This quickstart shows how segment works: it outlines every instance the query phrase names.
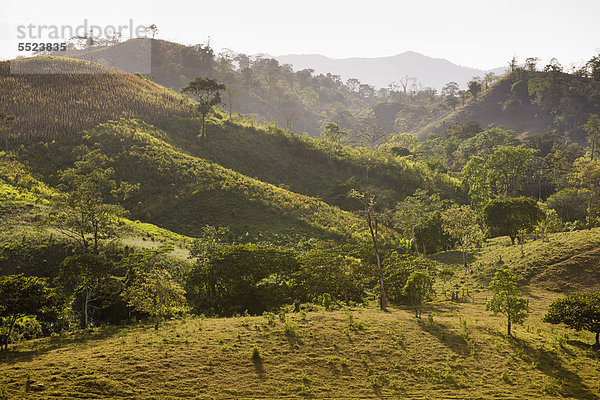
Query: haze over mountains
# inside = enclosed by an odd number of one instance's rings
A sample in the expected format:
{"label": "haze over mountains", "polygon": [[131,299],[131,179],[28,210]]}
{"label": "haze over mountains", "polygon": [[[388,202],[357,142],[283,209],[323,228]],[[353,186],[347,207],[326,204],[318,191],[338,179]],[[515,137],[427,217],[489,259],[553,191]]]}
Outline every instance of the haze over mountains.
{"label": "haze over mountains", "polygon": [[416,78],[421,87],[430,87],[439,90],[447,83],[451,81],[457,82],[462,88],[466,88],[466,83],[475,76],[483,77],[486,72],[492,72],[498,75],[503,75],[507,68],[501,67],[488,71],[456,65],[446,59],[434,58],[415,52],[408,51],[394,56],[371,58],[355,58],[334,59],[321,55],[311,54],[301,55],[293,54],[274,57],[282,64],[291,64],[295,70],[312,69],[318,74],[332,73],[340,76],[345,81],[351,78],[356,78],[377,88],[385,88],[392,82],[397,82],[403,77]]}

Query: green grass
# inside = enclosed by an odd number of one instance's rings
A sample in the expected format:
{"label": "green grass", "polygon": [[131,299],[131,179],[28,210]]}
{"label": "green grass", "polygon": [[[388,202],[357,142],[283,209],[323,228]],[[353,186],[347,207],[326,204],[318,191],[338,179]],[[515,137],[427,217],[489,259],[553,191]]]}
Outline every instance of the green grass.
{"label": "green grass", "polygon": [[[112,164],[117,178],[132,184],[139,183],[141,189],[123,204],[131,211],[131,218],[150,223],[185,236],[197,236],[204,225],[228,226],[235,235],[258,241],[269,240],[279,243],[296,243],[305,237],[322,239],[363,238],[366,234],[366,223],[356,215],[325,203],[321,200],[290,191],[242,174],[206,160],[186,154],[180,149],[163,141],[167,133],[139,120],[108,121],[87,132],[81,139],[73,138],[25,149],[21,156],[49,182],[57,182],[56,171],[68,166],[68,161],[72,156],[71,149],[83,142],[91,148],[97,148],[115,160]],[[390,231],[385,231],[381,234],[395,235]]]}
{"label": "green grass", "polygon": [[473,273],[466,273],[462,265],[462,256],[460,252],[454,251],[443,252],[430,256],[434,260],[453,266],[458,276],[458,281],[463,283],[465,287],[480,288],[487,286],[497,268],[509,268],[521,273],[521,284],[528,284],[550,290],[561,292],[567,292],[600,288],[600,227],[589,230],[554,233],[549,235],[548,241],[544,241],[531,237],[522,245],[511,245],[508,237],[493,238],[486,241],[481,248],[472,251],[468,261]]}
{"label": "green grass", "polygon": [[150,325],[102,328],[20,343],[8,353],[0,353],[0,385],[4,385],[11,399],[25,396],[27,376],[31,379],[29,398],[135,398],[154,399],[177,398],[455,398],[568,398],[593,399],[600,395],[597,377],[597,365],[600,353],[588,344],[594,342],[591,334],[574,332],[539,322],[554,294],[535,290],[530,296],[533,313],[524,326],[516,326],[513,338],[505,337],[505,320],[485,313],[483,304],[484,294],[476,297],[475,302],[458,304],[439,301],[428,306],[424,315],[433,314],[432,318],[415,319],[410,310],[394,309],[387,314],[370,308],[354,310],[352,321],[361,328],[350,329],[346,310],[309,312],[304,320],[299,314],[287,314],[285,323],[276,318],[272,324],[266,317],[245,317],[214,319],[196,318],[170,321],[156,333]]}

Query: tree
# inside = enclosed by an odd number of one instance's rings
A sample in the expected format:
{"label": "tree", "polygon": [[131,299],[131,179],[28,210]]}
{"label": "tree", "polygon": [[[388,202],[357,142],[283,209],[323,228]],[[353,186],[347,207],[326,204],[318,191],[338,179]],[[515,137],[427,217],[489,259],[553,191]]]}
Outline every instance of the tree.
{"label": "tree", "polygon": [[483,235],[477,221],[477,213],[468,206],[460,206],[454,205],[442,213],[441,217],[444,231],[452,238],[458,242],[462,249],[463,263],[466,270],[467,267],[467,253],[470,247],[481,242]]}
{"label": "tree", "polygon": [[206,261],[199,259],[190,273],[186,286],[186,297],[195,312],[227,316],[246,311],[256,314],[279,308],[293,295],[296,275],[299,269],[299,265],[295,252],[270,246],[250,244],[228,246],[214,251]]}
{"label": "tree", "polygon": [[407,297],[408,297],[415,308],[415,318],[421,318],[423,308],[425,301],[429,300],[434,293],[433,285],[435,280],[426,272],[422,271],[414,271],[409,277],[404,287],[404,291]]}
{"label": "tree", "polygon": [[341,130],[338,124],[332,122],[325,125],[323,132],[321,133],[321,137],[326,140],[336,143],[340,142],[346,135],[347,137],[347,133]]}
{"label": "tree", "polygon": [[147,32],[151,33],[152,37],[152,39],[154,39],[159,30],[156,24],[151,24],[150,26],[146,27],[146,32]]}
{"label": "tree", "polygon": [[371,237],[375,254],[378,273],[380,293],[380,309],[387,312],[387,304],[383,272],[380,255],[378,239],[379,239],[379,215],[375,209],[377,202],[377,197],[375,194],[367,193],[362,193],[354,189],[352,189],[349,194],[350,197],[358,199],[363,204],[364,208],[363,214],[366,219]]}
{"label": "tree", "polygon": [[452,279],[454,275],[454,271],[452,269],[448,268],[444,268],[440,270],[438,274],[438,278],[442,281],[442,290],[445,297],[446,295],[446,291],[445,287],[448,281]]}
{"label": "tree", "polygon": [[127,214],[125,209],[117,204],[108,204],[104,201],[114,201],[120,198],[125,198],[136,187],[123,183],[117,184],[113,177],[115,170],[106,166],[109,160],[106,156],[102,155],[99,150],[94,150],[79,158],[72,167],[60,172],[61,188],[63,193],[58,199],[50,214],[50,224],[67,236],[76,241],[85,252],[89,249],[90,234],[93,251],[97,252],[101,240],[111,239],[118,236],[119,219]]}
{"label": "tree", "polygon": [[575,161],[571,179],[573,184],[581,189],[587,200],[587,212],[588,228],[591,229],[593,224],[593,217],[594,209],[600,197],[600,161],[582,157],[576,160]]}
{"label": "tree", "polygon": [[536,201],[530,198],[522,197],[520,198],[504,198],[492,200],[484,209],[484,220],[492,236],[499,236],[508,235],[513,245],[515,244],[515,240],[519,235],[519,231],[531,231],[536,224],[543,219],[543,213]]}
{"label": "tree", "polygon": [[544,316],[543,321],[553,324],[559,324],[563,323],[568,327],[577,331],[586,330],[595,333],[595,344],[600,345],[600,292],[595,293],[581,294],[574,294],[555,300],[550,306],[546,315]]}
{"label": "tree", "polygon": [[507,318],[507,334],[511,337],[511,327],[513,323],[522,323],[527,318],[528,312],[527,301],[522,296],[522,294],[517,287],[515,281],[515,277],[511,271],[504,269],[497,270],[494,278],[490,283],[488,288],[493,294],[486,304],[486,310],[491,311],[495,314],[504,314]]}
{"label": "tree", "polygon": [[587,216],[587,194],[580,189],[574,188],[568,188],[557,192],[547,198],[547,204],[548,208],[555,210],[559,218],[564,222],[574,222],[578,220],[585,220]]}
{"label": "tree", "polygon": [[201,118],[201,129],[200,134],[203,145],[205,144],[206,138],[206,118],[212,111],[214,107],[222,102],[220,94],[220,90],[225,90],[225,85],[217,82],[215,79],[211,79],[207,77],[198,77],[181,90],[182,93],[192,95],[197,102],[196,108]]}
{"label": "tree", "polygon": [[460,90],[459,85],[453,81],[446,84],[442,89],[441,94],[446,98],[446,103],[455,110],[458,103],[458,95]]}
{"label": "tree", "polygon": [[476,210],[481,212],[490,200],[490,184],[488,170],[484,159],[477,156],[472,156],[463,169],[462,172],[463,177],[461,185],[469,195],[471,206]]}
{"label": "tree", "polygon": [[74,291],[75,295],[74,307],[81,306],[81,317],[82,326],[86,329],[93,321],[93,311],[99,308],[95,304],[98,299],[95,296],[103,283],[105,283],[110,276],[113,269],[112,263],[105,258],[104,255],[87,252],[83,252],[66,258],[61,265],[59,273],[59,281],[66,287]]}
{"label": "tree", "polygon": [[8,152],[8,144],[12,127],[15,120],[15,116],[6,114],[0,113],[0,132],[4,138],[5,146],[5,151]]}
{"label": "tree", "polygon": [[588,140],[591,146],[591,160],[593,161],[595,157],[595,152],[598,145],[598,141],[600,138],[600,116],[596,114],[590,114],[586,122],[583,126],[584,131],[588,134]]}
{"label": "tree", "polygon": [[369,146],[373,148],[377,148],[384,140],[388,136],[385,132],[380,126],[373,111],[369,109],[370,110],[363,111],[359,117],[359,137]]}
{"label": "tree", "polygon": [[128,304],[137,310],[149,314],[155,318],[155,330],[158,330],[161,317],[182,310],[185,305],[185,291],[172,278],[170,273],[163,269],[155,269],[144,275],[124,292],[124,296],[128,300]]}
{"label": "tree", "polygon": [[526,57],[525,63],[527,70],[531,72],[535,72],[537,64],[540,60],[538,57],[528,57],[527,59]]}
{"label": "tree", "polygon": [[477,79],[474,79],[469,82],[468,83],[468,90],[469,92],[472,96],[474,100],[476,100],[479,93],[481,92],[482,88],[481,82]]}
{"label": "tree", "polygon": [[490,177],[496,184],[498,193],[508,197],[513,196],[517,190],[519,190],[525,179],[528,170],[528,166],[533,157],[535,150],[521,147],[501,146],[495,150],[488,160],[486,164],[489,170]]}
{"label": "tree", "polygon": [[347,80],[346,85],[348,88],[350,92],[357,92],[359,88],[360,85],[360,81],[358,79],[354,78],[351,78]]}
{"label": "tree", "polygon": [[492,72],[486,72],[483,79],[485,85],[485,89],[488,89],[491,84],[496,80],[499,78]]}
{"label": "tree", "polygon": [[10,275],[0,276],[0,322],[0,350],[4,344],[4,349],[7,349],[13,329],[18,318],[26,316],[39,316],[50,313],[57,309],[60,305],[59,299],[54,291],[48,287],[44,279],[37,277],[26,277],[21,274],[19,275]]}

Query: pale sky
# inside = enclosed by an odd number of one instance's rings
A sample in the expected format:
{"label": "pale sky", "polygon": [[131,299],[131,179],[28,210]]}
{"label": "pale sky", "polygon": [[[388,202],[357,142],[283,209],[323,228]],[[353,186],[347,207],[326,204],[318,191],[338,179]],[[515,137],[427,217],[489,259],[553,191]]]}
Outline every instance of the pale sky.
{"label": "pale sky", "polygon": [[540,57],[544,62],[555,56],[565,66],[585,61],[600,52],[600,0],[505,0],[494,2],[483,0],[382,0],[354,1],[302,0],[298,1],[270,0],[197,1],[166,0],[154,1],[104,0],[100,2],[79,1],[3,0],[0,18],[0,59],[10,59],[20,54],[17,50],[18,43],[39,41],[34,38],[17,39],[17,25],[68,25],[76,28],[87,19],[89,25],[128,25],[131,18],[135,25],[157,24],[159,31],[158,38],[189,44],[205,43],[210,35],[212,45],[217,51],[224,48],[249,54],[266,53],[272,55],[297,54],[320,54],[334,58],[391,56],[406,51],[413,51],[437,58],[445,58],[456,64],[483,69],[505,66],[515,54],[521,62],[528,56]]}

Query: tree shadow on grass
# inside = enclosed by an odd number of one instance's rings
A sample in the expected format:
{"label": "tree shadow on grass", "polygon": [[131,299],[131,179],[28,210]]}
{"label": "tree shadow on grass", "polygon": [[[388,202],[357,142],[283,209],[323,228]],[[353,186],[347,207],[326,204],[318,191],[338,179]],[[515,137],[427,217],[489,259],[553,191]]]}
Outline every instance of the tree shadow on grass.
{"label": "tree shadow on grass", "polygon": [[[461,251],[454,250],[451,250],[428,255],[428,258],[432,259],[446,265],[463,265],[463,257]],[[475,259],[474,255],[469,252],[467,255],[467,264],[470,266]]]}
{"label": "tree shadow on grass", "polygon": [[81,344],[109,338],[117,334],[122,331],[123,327],[115,326],[108,326],[98,330],[91,331],[82,330],[63,334],[42,339],[32,345],[36,347],[26,350],[10,349],[7,351],[0,351],[0,363],[9,364],[13,364],[21,362],[29,362],[53,350],[74,344]]}
{"label": "tree shadow on grass", "polygon": [[441,343],[457,354],[462,355],[467,355],[470,353],[470,349],[469,345],[463,336],[455,332],[451,331],[449,327],[441,323],[419,320],[418,323],[422,329],[424,331],[437,338],[440,343]]}
{"label": "tree shadow on grass", "polygon": [[535,365],[536,369],[551,378],[561,383],[561,394],[578,399],[599,399],[599,397],[590,391],[577,374],[569,370],[563,366],[560,358],[555,352],[539,348],[533,346],[525,340],[514,337],[508,337],[496,332],[495,335],[507,341],[515,351],[517,356],[526,363]]}
{"label": "tree shadow on grass", "polygon": [[580,340],[568,340],[566,343],[574,347],[576,347],[585,352],[589,358],[593,359],[600,360],[600,346],[593,344],[584,342]]}
{"label": "tree shadow on grass", "polygon": [[256,358],[252,360],[254,367],[255,370],[258,376],[262,378],[263,376],[264,378],[265,371],[263,362],[261,358]]}

